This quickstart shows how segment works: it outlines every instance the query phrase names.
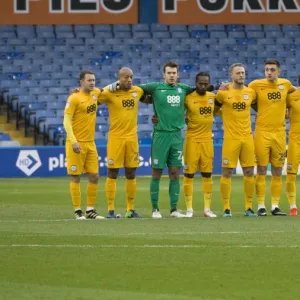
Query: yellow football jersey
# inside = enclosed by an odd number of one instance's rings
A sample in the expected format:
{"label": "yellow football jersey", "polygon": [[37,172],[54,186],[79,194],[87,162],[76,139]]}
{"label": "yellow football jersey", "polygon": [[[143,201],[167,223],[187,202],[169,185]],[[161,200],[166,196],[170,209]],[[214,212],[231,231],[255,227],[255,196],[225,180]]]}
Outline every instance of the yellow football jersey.
{"label": "yellow football jersey", "polygon": [[68,99],[66,104],[64,113],[69,114],[73,116],[72,121],[72,127],[75,138],[79,141],[92,141],[94,140],[96,120],[96,115],[98,103],[98,98],[101,93],[99,89],[95,88],[92,92],[88,93],[80,92],[70,95]]}
{"label": "yellow football jersey", "polygon": [[142,89],[134,85],[130,90],[118,90],[114,92],[110,92],[106,87],[101,93],[98,98],[99,103],[107,103],[109,114],[110,122],[109,135],[114,136],[120,138],[126,138],[135,136],[137,133],[138,111],[138,107],[140,98],[142,97],[144,93]]}
{"label": "yellow football jersey", "polygon": [[251,123],[251,105],[256,99],[256,94],[254,90],[245,86],[241,89],[234,89],[230,84],[229,90],[225,91],[219,91],[216,96],[217,104],[219,103],[222,107],[222,111],[224,130],[224,138],[229,137],[234,139],[238,139],[247,137],[252,134]]}
{"label": "yellow football jersey", "polygon": [[196,139],[203,140],[212,139],[212,129],[214,108],[215,94],[208,92],[204,95],[199,95],[195,90],[194,92],[186,96],[185,101],[185,105],[187,110],[186,115],[188,122],[188,126],[186,132],[186,137]]}
{"label": "yellow football jersey", "polygon": [[287,94],[293,91],[294,89],[290,81],[286,79],[279,78],[276,83],[272,84],[265,79],[256,80],[250,83],[249,86],[256,91],[257,97],[257,105],[258,109],[256,123],[256,129],[266,131],[270,131],[272,132],[282,130],[280,131],[285,131],[285,122],[286,100]]}
{"label": "yellow football jersey", "polygon": [[291,93],[287,96],[287,105],[289,108],[290,128],[290,134],[295,133],[300,133],[300,90],[296,90],[295,92]]}

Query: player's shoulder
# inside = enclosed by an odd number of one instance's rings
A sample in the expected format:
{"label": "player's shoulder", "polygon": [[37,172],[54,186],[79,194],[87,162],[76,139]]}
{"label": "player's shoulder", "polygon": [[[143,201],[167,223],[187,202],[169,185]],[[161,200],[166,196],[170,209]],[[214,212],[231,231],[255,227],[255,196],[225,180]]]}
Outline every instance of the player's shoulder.
{"label": "player's shoulder", "polygon": [[211,92],[206,92],[206,94],[208,98],[213,98],[214,100],[216,96],[217,95]]}
{"label": "player's shoulder", "polygon": [[78,102],[80,99],[80,94],[81,96],[80,92],[76,92],[78,93],[74,93],[70,95],[69,96],[67,100],[69,101],[67,102]]}
{"label": "player's shoulder", "polygon": [[255,90],[251,87],[247,86],[244,87],[244,92],[253,93],[254,92],[255,94]]}
{"label": "player's shoulder", "polygon": [[279,85],[292,85],[290,81],[291,80],[289,80],[285,78],[278,78],[278,81],[277,81]]}
{"label": "player's shoulder", "polygon": [[131,90],[133,91],[131,92],[142,93],[143,93],[142,87],[141,89],[139,86],[133,86]]}
{"label": "player's shoulder", "polygon": [[294,100],[298,101],[300,98],[300,89],[298,89],[294,91],[293,92],[288,94],[287,97],[287,99]]}
{"label": "player's shoulder", "polygon": [[265,79],[256,79],[252,81],[248,84],[249,85],[247,86],[252,88],[265,83]]}

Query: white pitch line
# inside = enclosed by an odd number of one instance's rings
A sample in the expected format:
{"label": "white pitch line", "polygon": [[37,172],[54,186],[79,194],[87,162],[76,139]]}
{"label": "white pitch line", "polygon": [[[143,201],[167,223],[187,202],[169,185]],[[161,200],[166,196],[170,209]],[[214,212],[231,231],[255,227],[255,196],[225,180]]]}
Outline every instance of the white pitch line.
{"label": "white pitch line", "polygon": [[281,245],[283,246],[277,245],[222,245],[218,246],[212,245],[146,245],[148,244],[142,245],[88,245],[90,244],[84,245],[76,245],[68,244],[56,245],[44,244],[46,245],[40,244],[14,244],[8,245],[0,245],[0,248],[165,248],[169,249],[180,248],[222,248],[220,249],[227,248],[300,248],[300,245]]}
{"label": "white pitch line", "polygon": [[[241,235],[258,234],[262,234],[285,233],[283,234],[290,233],[296,233],[300,231],[295,232],[295,231],[291,232],[283,231],[251,231],[253,232],[245,231],[219,231],[221,232],[213,231],[196,231],[194,232],[139,232],[117,233],[92,233],[86,234],[80,233],[76,233],[76,236],[86,236],[84,237],[93,236],[152,236],[171,236],[173,235],[178,236],[182,235],[182,236],[205,235]],[[47,233],[25,234],[27,233],[22,234],[22,233],[13,234],[9,233],[9,237],[49,237],[70,236],[67,234]]]}

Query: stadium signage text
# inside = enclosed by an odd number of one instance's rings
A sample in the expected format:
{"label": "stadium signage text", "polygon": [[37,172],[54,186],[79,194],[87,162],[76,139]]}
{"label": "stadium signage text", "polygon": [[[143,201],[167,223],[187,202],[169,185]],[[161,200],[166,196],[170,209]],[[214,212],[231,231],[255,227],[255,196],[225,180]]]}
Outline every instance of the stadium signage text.
{"label": "stadium signage text", "polygon": [[0,24],[83,24],[121,24],[130,23],[134,24],[138,22],[138,0],[12,0],[8,1],[0,1]]}
{"label": "stadium signage text", "polygon": [[[284,11],[295,12],[300,12],[300,9],[297,0],[268,0],[265,6],[260,0],[201,0],[197,0],[198,7],[201,11],[212,14],[219,13],[223,12],[229,5],[231,12],[235,13],[246,12],[246,11],[253,12],[269,12],[271,13]],[[178,2],[186,0],[163,0],[163,13],[177,13]]]}
{"label": "stadium signage text", "polygon": [[[68,0],[68,13],[99,13],[100,9],[100,1],[101,3],[101,7],[105,10],[111,13],[118,13],[116,14],[122,13],[130,9],[134,1],[132,0],[116,0],[112,1],[106,0]],[[33,0],[14,0],[14,13],[30,13],[30,2]],[[65,13],[65,0],[49,0],[49,13]],[[34,0],[35,2],[42,0]]]}
{"label": "stadium signage text", "polygon": [[159,15],[159,19],[160,23],[175,24],[211,24],[215,23],[228,24],[236,23],[243,24],[253,24],[257,23],[266,24],[299,24],[300,0],[189,0],[162,0]]}

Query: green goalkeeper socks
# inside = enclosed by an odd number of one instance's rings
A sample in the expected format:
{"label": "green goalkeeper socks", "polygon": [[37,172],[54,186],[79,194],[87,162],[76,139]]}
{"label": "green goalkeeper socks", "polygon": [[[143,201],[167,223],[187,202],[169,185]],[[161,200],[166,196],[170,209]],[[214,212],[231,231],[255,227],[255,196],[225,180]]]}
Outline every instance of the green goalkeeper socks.
{"label": "green goalkeeper socks", "polygon": [[152,205],[152,209],[155,210],[155,209],[159,210],[158,205],[159,194],[159,190],[160,180],[152,178],[150,182],[150,194]]}
{"label": "green goalkeeper socks", "polygon": [[177,209],[177,205],[179,198],[180,187],[179,180],[170,180],[169,185],[169,194],[170,198],[171,212],[176,210]]}

